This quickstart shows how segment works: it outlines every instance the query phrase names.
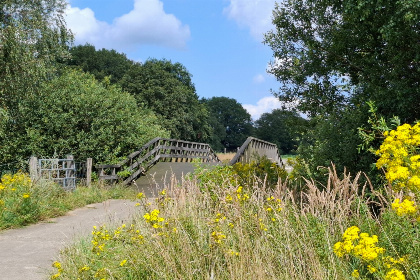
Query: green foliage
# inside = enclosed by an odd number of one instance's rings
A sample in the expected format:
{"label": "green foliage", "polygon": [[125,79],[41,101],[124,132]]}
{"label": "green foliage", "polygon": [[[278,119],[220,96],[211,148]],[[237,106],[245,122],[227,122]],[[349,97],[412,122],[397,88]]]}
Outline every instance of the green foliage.
{"label": "green foliage", "polygon": [[173,63],[167,60],[150,59],[143,64],[134,64],[126,73],[121,82],[123,89],[131,93],[136,98],[138,105],[142,104],[153,111],[159,119],[163,127],[167,128],[170,132],[172,138],[193,141],[206,141],[210,133],[210,128],[207,123],[208,113],[205,107],[199,102],[194,85],[191,80],[191,75],[183,65],[179,63]]}
{"label": "green foliage", "polygon": [[237,147],[240,147],[247,138],[253,134],[253,128],[250,114],[234,99],[226,97],[213,97],[209,99],[202,99],[202,101],[206,106],[210,114],[209,122],[214,131],[209,140],[209,143],[215,151],[222,151],[224,147],[229,151],[235,151]]}
{"label": "green foliage", "polygon": [[42,85],[42,89],[38,95],[20,101],[20,114],[24,117],[19,121],[25,133],[21,131],[8,131],[3,143],[4,147],[1,151],[1,159],[14,158],[26,159],[33,154],[40,156],[45,156],[73,154],[76,159],[93,158],[95,162],[114,162],[138,148],[151,139],[158,136],[167,137],[168,133],[160,126],[155,116],[148,110],[137,106],[135,99],[115,86],[106,86],[96,81],[92,75],[72,70],[65,70],[61,75]]}
{"label": "green foliage", "polygon": [[71,59],[64,61],[67,65],[79,67],[84,71],[93,74],[98,81],[102,81],[106,77],[110,76],[110,82],[114,84],[118,83],[134,63],[134,62],[128,59],[125,54],[116,52],[115,50],[110,50],[104,49],[96,50],[93,45],[86,44],[73,47],[70,49]]}
{"label": "green foliage", "polygon": [[63,215],[70,210],[89,204],[103,201],[110,198],[126,198],[133,199],[136,195],[134,190],[116,186],[111,189],[102,188],[95,185],[89,187],[79,186],[72,192],[65,191],[61,186],[49,181],[43,181],[33,184],[26,174],[19,172],[15,174],[6,174],[2,176],[0,184],[0,229],[19,227],[25,225],[49,218]]}
{"label": "green foliage", "polygon": [[[67,1],[61,0],[44,1],[40,0],[5,0],[0,2],[0,109],[0,143],[8,131],[15,131],[19,133],[24,133],[24,129],[20,125],[22,117],[19,113],[20,100],[38,94],[40,83],[46,80],[53,71],[53,67],[57,59],[63,59],[68,56],[67,45],[72,38],[64,23],[63,16]],[[5,144],[0,144],[1,149]]]}
{"label": "green foliage", "polygon": [[299,100],[297,107],[311,115],[335,111],[336,107],[345,105],[344,101],[349,100],[356,105],[371,100],[377,103],[379,113],[389,116],[396,115],[407,121],[413,120],[419,115],[417,103],[420,93],[417,82],[420,51],[417,46],[420,35],[417,31],[420,6],[417,1],[398,1],[388,0],[384,1],[352,0],[343,1],[331,0],[315,0],[297,1],[289,0],[275,6],[273,22],[276,30],[266,33],[265,42],[271,47],[278,62],[272,65],[271,71],[284,86],[280,98],[295,102]]}
{"label": "green foliage", "polygon": [[307,120],[304,119],[295,112],[278,109],[274,109],[271,113],[264,113],[255,123],[255,134],[257,138],[276,144],[279,149],[281,154],[287,153],[285,154],[295,153],[302,134],[304,133]]}
{"label": "green foliage", "polygon": [[[345,229],[355,224],[370,235],[377,234],[378,240],[377,247],[385,248],[386,256],[402,257],[407,260],[402,266],[407,280],[418,279],[418,266],[419,242],[418,227],[407,221],[400,223],[400,217],[395,217],[387,208],[379,219],[370,215],[368,198],[351,192],[358,189],[356,180],[338,179],[338,174],[330,174],[330,188],[321,192],[314,182],[307,181],[307,188],[313,191],[304,193],[302,202],[283,192],[257,188],[253,192],[230,185],[229,180],[222,180],[223,184],[214,189],[214,182],[206,181],[213,187],[205,187],[198,191],[203,185],[194,178],[187,180],[182,188],[185,192],[180,197],[175,185],[176,196],[167,195],[163,203],[160,199],[151,205],[149,199],[141,199],[139,203],[143,207],[142,212],[132,223],[113,227],[106,225],[94,229],[91,236],[85,238],[63,251],[51,274],[64,279],[91,279],[111,276],[115,279],[189,279],[193,274],[195,279],[207,279],[211,277],[221,279],[350,279],[355,268],[368,279],[385,279],[377,275],[373,275],[361,269],[367,264],[356,258],[340,258],[333,253],[334,244],[341,240]],[[198,270],[206,273],[195,274]],[[237,175],[231,174],[233,181]]]}
{"label": "green foliage", "polygon": [[313,131],[307,135],[301,155],[308,163],[312,173],[316,175],[318,166],[327,166],[332,160],[341,170],[344,166],[354,173],[360,170],[369,172],[373,157],[367,152],[357,153],[357,147],[363,142],[356,139],[358,128],[364,126],[369,120],[367,101],[374,102],[377,107],[377,114],[388,120],[397,115],[402,121],[410,123],[420,118],[418,102],[420,95],[418,83],[420,57],[418,23],[417,16],[420,12],[418,1],[387,1],[349,0],[345,1],[329,0],[309,0],[301,1],[287,0],[276,5],[273,14],[274,30],[266,34],[265,43],[272,48],[275,59],[270,68],[270,72],[275,75],[281,84],[280,90],[277,94],[280,99],[290,103],[312,118]]}
{"label": "green foliage", "polygon": [[246,186],[250,188],[255,187],[265,187],[273,189],[277,186],[279,180],[285,181],[288,175],[286,171],[275,163],[272,162],[265,156],[257,159],[257,160],[250,163],[249,164],[237,163],[233,165],[233,170],[238,176],[240,185]]}

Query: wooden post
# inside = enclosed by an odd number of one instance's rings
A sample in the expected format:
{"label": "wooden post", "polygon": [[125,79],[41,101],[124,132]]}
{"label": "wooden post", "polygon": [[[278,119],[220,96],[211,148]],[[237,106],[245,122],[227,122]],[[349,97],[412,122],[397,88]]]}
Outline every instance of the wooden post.
{"label": "wooden post", "polygon": [[29,163],[29,167],[30,177],[32,182],[36,181],[38,178],[38,161],[37,157],[33,156],[31,156]]}
{"label": "wooden post", "polygon": [[86,164],[86,185],[89,186],[91,185],[92,166],[92,158],[88,158]]}

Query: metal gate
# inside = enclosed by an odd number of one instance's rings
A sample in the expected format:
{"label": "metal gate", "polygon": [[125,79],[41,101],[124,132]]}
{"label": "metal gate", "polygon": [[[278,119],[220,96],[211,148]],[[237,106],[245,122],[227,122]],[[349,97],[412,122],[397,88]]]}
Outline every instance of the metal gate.
{"label": "metal gate", "polygon": [[39,159],[38,162],[39,174],[39,178],[51,180],[61,185],[64,189],[69,190],[74,190],[76,187],[76,165],[74,159]]}

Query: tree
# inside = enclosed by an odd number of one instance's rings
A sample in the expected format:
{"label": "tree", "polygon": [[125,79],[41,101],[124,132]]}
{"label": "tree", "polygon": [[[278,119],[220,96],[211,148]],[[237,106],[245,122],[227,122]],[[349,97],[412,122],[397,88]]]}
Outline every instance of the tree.
{"label": "tree", "polygon": [[340,1],[336,0],[307,0],[303,1],[287,0],[277,5],[273,13],[274,30],[266,34],[265,41],[272,49],[276,60],[272,63],[270,72],[274,74],[282,85],[282,91],[278,93],[281,100],[298,102],[298,108],[312,116],[319,114],[327,114],[350,104],[365,108],[365,102],[369,100],[375,101],[378,108],[378,112],[386,116],[398,115],[406,121],[412,121],[420,117],[420,87],[418,87],[418,77],[420,73],[420,49],[418,43],[420,36],[420,6],[417,1],[401,1],[387,0],[383,1],[353,0]]}
{"label": "tree", "polygon": [[22,97],[33,94],[37,94],[38,86],[51,72],[51,68],[56,60],[68,56],[67,45],[71,40],[70,33],[66,28],[63,16],[66,3],[64,0],[51,0],[47,1],[41,0],[4,0],[0,4],[0,107],[5,108],[12,122],[16,121],[17,116],[15,116],[17,105]]}
{"label": "tree", "polygon": [[253,132],[253,128],[250,114],[234,99],[226,97],[213,97],[211,98],[202,100],[209,110],[211,125],[215,132],[210,139],[210,143],[215,150],[221,150],[221,148],[225,148],[230,151],[234,151],[238,147],[240,147],[243,143]]}
{"label": "tree", "polygon": [[108,50],[106,49],[96,50],[93,45],[86,44],[73,47],[70,49],[71,59],[65,61],[67,65],[80,67],[84,72],[89,72],[95,76],[97,80],[102,81],[105,77],[110,76],[110,80],[112,84],[118,83],[134,63],[134,62],[128,59],[125,54],[116,52],[115,50]]}
{"label": "tree", "polygon": [[105,85],[95,80],[93,75],[73,70],[65,70],[62,75],[53,79],[47,83],[42,84],[38,95],[24,100],[20,106],[20,113],[24,118],[22,122],[25,134],[9,132],[4,151],[4,155],[10,155],[16,158],[26,158],[33,154],[40,156],[47,156],[73,154],[76,159],[84,159],[91,157],[97,162],[114,162],[134,151],[155,137],[168,137],[169,133],[158,124],[158,120],[150,110],[137,106],[134,98],[129,93],[123,92],[117,86]]}
{"label": "tree", "polygon": [[0,158],[3,163],[16,161],[15,155],[6,151],[10,142],[10,134],[26,134],[23,124],[24,116],[20,115],[20,108],[22,100],[29,98],[35,98],[39,93],[39,86],[55,74],[55,67],[56,61],[68,57],[68,45],[72,40],[72,36],[66,28],[63,14],[67,3],[63,0],[5,0],[0,2],[0,118]]}
{"label": "tree", "polygon": [[161,60],[151,59],[142,64],[134,64],[128,71],[121,82],[123,89],[133,94],[136,99],[138,104],[143,104],[154,112],[160,118],[162,125],[168,129],[171,133],[171,137],[184,140],[205,142],[210,133],[210,128],[207,123],[208,113],[204,105],[200,104],[194,85],[191,80],[191,75],[183,65],[179,63],[173,63],[167,60]]}
{"label": "tree", "polygon": [[[368,121],[368,101],[373,101],[378,109],[378,113],[386,118],[390,118],[397,114],[404,122],[412,122],[420,117],[420,89],[418,82],[420,67],[420,49],[418,45],[420,38],[420,6],[417,1],[319,0],[286,0],[275,6],[273,14],[274,30],[266,34],[264,42],[272,48],[275,59],[271,64],[269,71],[276,76],[281,84],[280,91],[275,94],[284,102],[293,102],[301,112],[307,113],[311,118],[312,131],[307,135],[306,142],[302,147],[307,161],[314,173],[320,161],[328,166],[331,160],[341,168],[348,167],[352,173],[360,170],[371,171],[368,162],[373,158],[366,152],[358,153],[357,148],[361,141],[357,136],[357,129]],[[318,154],[318,160],[313,157]]]}
{"label": "tree", "polygon": [[305,131],[306,120],[301,117],[295,112],[280,109],[276,109],[269,113],[264,113],[255,123],[255,135],[261,139],[270,142],[275,143],[282,153],[288,154],[296,152],[301,135]]}

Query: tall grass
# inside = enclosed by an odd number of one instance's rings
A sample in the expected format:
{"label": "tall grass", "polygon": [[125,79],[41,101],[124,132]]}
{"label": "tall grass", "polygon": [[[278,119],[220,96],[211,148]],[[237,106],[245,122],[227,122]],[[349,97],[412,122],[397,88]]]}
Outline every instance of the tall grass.
{"label": "tall grass", "polygon": [[100,202],[112,198],[135,198],[135,191],[118,186],[107,188],[94,184],[90,187],[83,186],[79,186],[72,192],[66,191],[60,186],[50,181],[43,181],[32,183],[27,175],[23,173],[17,173],[15,174],[6,174],[1,178],[0,185],[0,229],[4,229],[18,227],[26,225],[50,218],[62,215],[71,210],[91,203]]}
{"label": "tall grass", "polygon": [[[378,235],[379,243],[390,256],[407,256],[408,262],[403,266],[408,279],[418,279],[420,244],[418,224],[413,224],[394,214],[382,203],[378,208],[382,218],[375,217],[370,210],[373,200],[365,193],[366,185],[359,185],[360,174],[338,176],[336,171],[331,167],[327,186],[321,186],[307,179],[304,193],[295,193],[289,190],[287,182],[278,182],[276,188],[252,187],[245,188],[239,185],[228,171],[217,187],[209,181],[192,177],[183,181],[183,185],[172,184],[154,200],[141,198],[139,202],[145,213],[134,218],[130,225],[107,225],[93,230],[92,235],[65,249],[55,264],[56,269],[52,273],[52,278],[65,279],[296,279],[352,279],[351,273],[361,265],[358,260],[337,257],[333,252],[333,245],[340,240],[346,228],[356,225],[363,231]],[[370,279],[382,279],[372,274]]]}

